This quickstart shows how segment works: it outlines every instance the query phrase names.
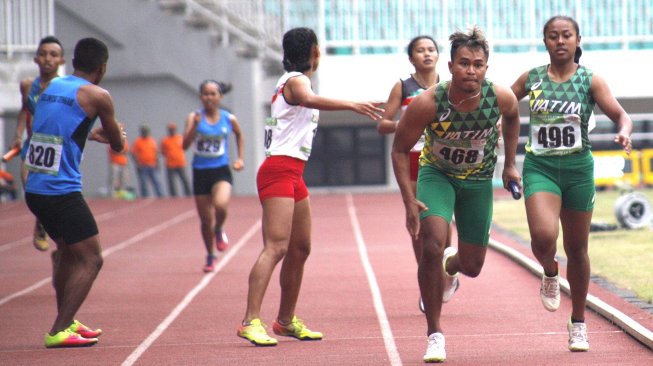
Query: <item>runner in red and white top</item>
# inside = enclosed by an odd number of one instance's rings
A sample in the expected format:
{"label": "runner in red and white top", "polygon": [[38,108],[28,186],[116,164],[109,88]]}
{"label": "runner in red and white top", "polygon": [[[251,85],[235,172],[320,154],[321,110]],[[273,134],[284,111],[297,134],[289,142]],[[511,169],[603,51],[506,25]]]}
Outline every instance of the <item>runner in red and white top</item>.
{"label": "runner in red and white top", "polygon": [[288,31],[283,38],[284,59],[282,64],[287,73],[280,78],[272,99],[271,114],[265,125],[265,149],[267,157],[259,169],[257,176],[257,186],[263,210],[263,226],[264,246],[250,273],[246,314],[236,334],[258,346],[274,346],[278,341],[268,335],[260,318],[261,306],[266,289],[276,265],[283,260],[280,273],[282,286],[280,308],[272,327],[275,334],[294,337],[303,340],[322,340],[322,333],[309,330],[294,313],[302,280],[304,264],[310,252],[311,219],[308,192],[302,176],[305,164],[311,153],[313,137],[317,129],[319,110],[350,110],[379,121],[384,110],[379,107],[382,102],[356,102],[320,97],[313,92],[310,78],[319,66],[320,52],[316,36],[313,30],[306,28],[296,28]]}

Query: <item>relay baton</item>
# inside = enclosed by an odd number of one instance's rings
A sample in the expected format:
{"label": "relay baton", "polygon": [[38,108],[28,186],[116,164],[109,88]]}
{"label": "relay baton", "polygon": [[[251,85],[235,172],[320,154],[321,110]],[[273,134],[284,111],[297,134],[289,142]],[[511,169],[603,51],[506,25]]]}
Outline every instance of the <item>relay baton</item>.
{"label": "relay baton", "polygon": [[16,147],[15,147],[13,148],[3,155],[2,160],[4,162],[6,162],[10,160],[20,153],[20,148]]}
{"label": "relay baton", "polygon": [[521,193],[518,186],[516,182],[512,181],[509,181],[508,186],[513,198],[518,201],[521,197]]}

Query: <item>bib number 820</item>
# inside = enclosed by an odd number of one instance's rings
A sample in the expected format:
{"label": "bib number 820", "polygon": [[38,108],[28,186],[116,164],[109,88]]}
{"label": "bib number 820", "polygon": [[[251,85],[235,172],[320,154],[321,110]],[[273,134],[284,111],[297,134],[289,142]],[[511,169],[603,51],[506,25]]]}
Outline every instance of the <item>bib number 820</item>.
{"label": "bib number 820", "polygon": [[53,167],[55,162],[56,152],[54,148],[50,147],[46,147],[39,145],[35,146],[30,144],[29,149],[28,159],[30,164],[36,167],[42,167],[49,168]]}

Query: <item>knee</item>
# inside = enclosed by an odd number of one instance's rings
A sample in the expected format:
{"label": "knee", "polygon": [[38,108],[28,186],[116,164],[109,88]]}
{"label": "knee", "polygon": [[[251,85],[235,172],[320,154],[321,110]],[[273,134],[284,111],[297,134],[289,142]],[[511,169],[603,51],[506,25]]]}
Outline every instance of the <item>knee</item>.
{"label": "knee", "polygon": [[478,264],[480,263],[464,264],[464,266],[461,262],[460,267],[460,272],[462,272],[465,276],[473,278],[478,277],[479,274],[481,274],[481,270],[483,267],[483,263]]}
{"label": "knee", "polygon": [[473,278],[478,277],[480,273],[484,264],[484,260],[475,258],[471,260],[460,260],[460,272],[469,277]]}
{"label": "knee", "polygon": [[215,213],[216,217],[222,217],[226,216],[227,210],[227,205],[219,204],[215,206]]}
{"label": "knee", "polygon": [[553,228],[535,227],[530,227],[530,231],[531,239],[532,243],[537,246],[543,248],[548,248],[552,242],[555,246],[558,238],[558,234],[557,230]]}
{"label": "knee", "polygon": [[311,247],[310,242],[306,243],[303,243],[298,245],[294,245],[291,243],[289,251],[290,251],[292,256],[297,259],[304,261],[307,259],[311,252]]}
{"label": "knee", "polygon": [[90,272],[94,272],[95,273],[99,272],[103,265],[104,261],[102,255],[99,253],[91,255],[89,255],[83,259],[83,262]]}
{"label": "knee", "polygon": [[420,263],[429,266],[433,266],[437,264],[442,262],[443,257],[443,253],[445,245],[444,242],[440,243],[434,240],[429,240],[425,237],[422,241],[422,246],[421,250]]}
{"label": "knee", "polygon": [[276,245],[268,243],[265,244],[264,251],[265,255],[270,258],[276,263],[283,259],[286,255],[288,251],[288,247],[285,245]]}
{"label": "knee", "polygon": [[588,259],[588,255],[587,244],[583,245],[565,245],[565,252],[568,260],[572,262],[576,262],[582,260]]}
{"label": "knee", "polygon": [[549,255],[547,254],[556,253],[557,236],[546,233],[539,234],[531,234],[531,247],[534,254]]}

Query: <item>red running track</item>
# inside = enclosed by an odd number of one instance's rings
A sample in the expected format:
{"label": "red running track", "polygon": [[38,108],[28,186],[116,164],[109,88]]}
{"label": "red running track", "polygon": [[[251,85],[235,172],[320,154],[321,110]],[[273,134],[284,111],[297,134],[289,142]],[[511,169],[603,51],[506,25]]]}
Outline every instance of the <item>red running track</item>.
{"label": "red running track", "polygon": [[[204,256],[193,199],[172,199],[125,201],[89,200],[98,222],[106,262],[89,296],[76,317],[86,324],[105,330],[98,344],[92,348],[47,350],[43,345],[43,337],[55,315],[55,298],[50,282],[50,255],[34,250],[31,244],[32,216],[21,201],[0,206],[0,365],[340,365],[421,365],[426,342],[424,317],[416,307],[419,295],[416,278],[416,265],[404,223],[403,205],[397,193],[312,195],[313,250],[307,265],[297,313],[311,328],[326,333],[323,341],[308,343],[282,337],[277,348],[258,348],[235,336],[235,330],[244,315],[248,274],[262,246],[260,227],[261,208],[256,197],[234,197],[226,227],[232,246],[221,256],[217,272],[207,275],[201,272]],[[461,278],[461,288],[443,310],[443,322],[447,343],[447,365],[653,365],[653,352],[594,312],[587,313],[591,350],[585,354],[568,352],[566,322],[572,305],[564,294],[559,311],[549,314],[539,301],[539,279],[501,254],[489,250],[483,271],[477,279]],[[653,316],[592,284],[589,291],[653,330]],[[263,305],[262,319],[271,325],[279,302],[278,269],[272,280]],[[529,255],[528,250],[498,233],[492,237]]]}

